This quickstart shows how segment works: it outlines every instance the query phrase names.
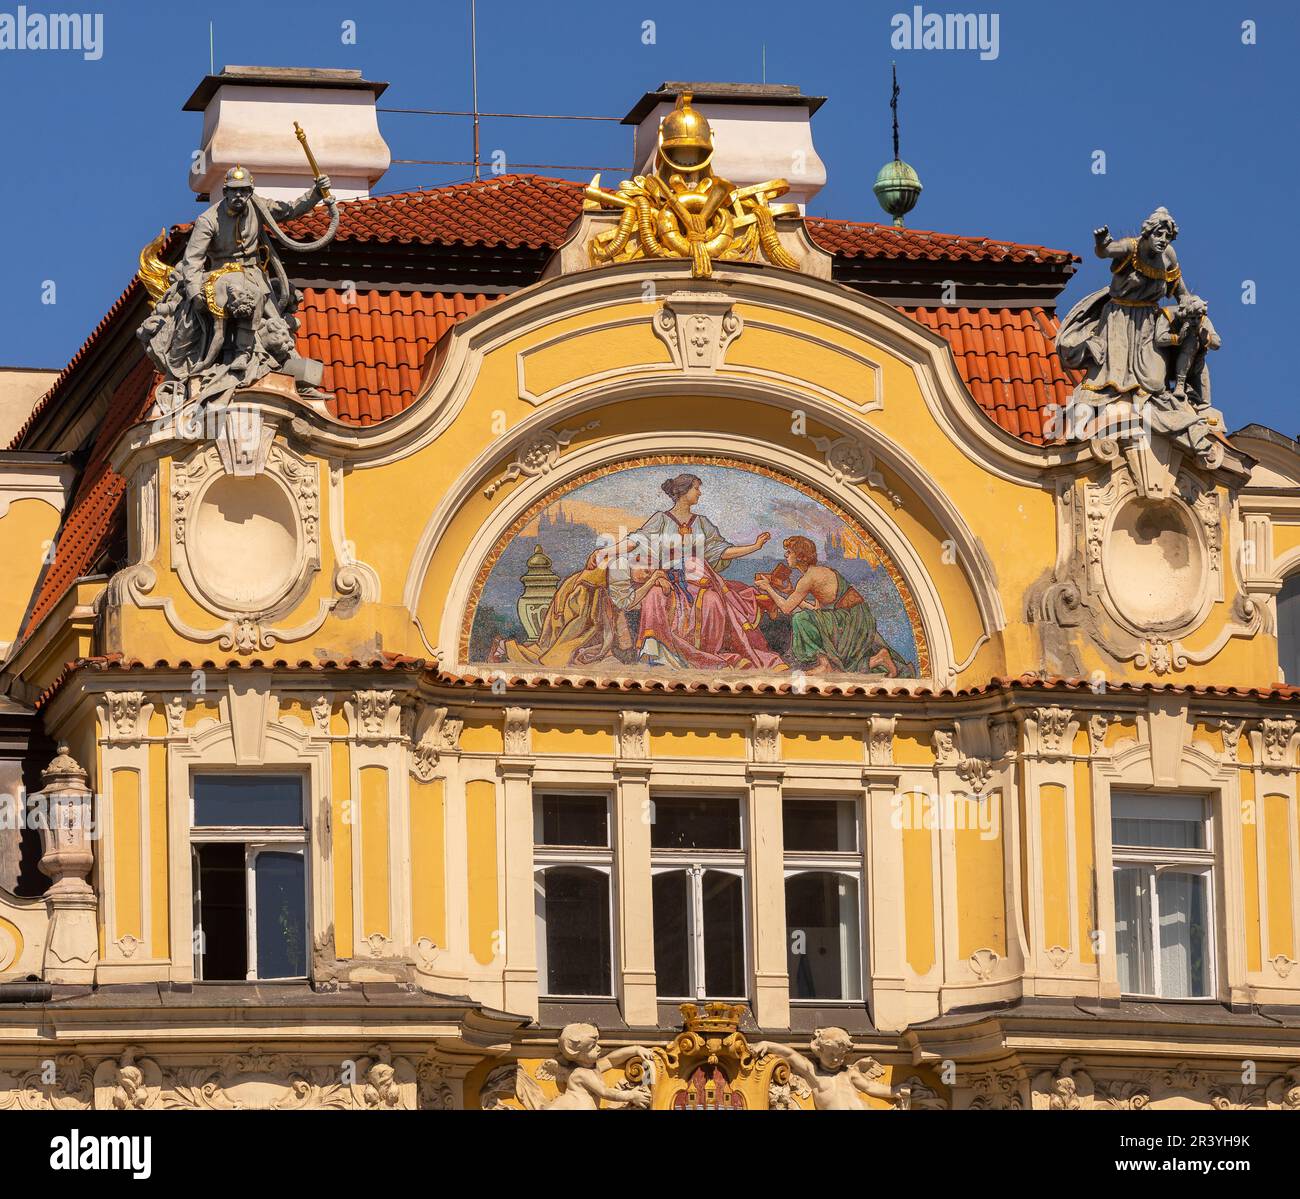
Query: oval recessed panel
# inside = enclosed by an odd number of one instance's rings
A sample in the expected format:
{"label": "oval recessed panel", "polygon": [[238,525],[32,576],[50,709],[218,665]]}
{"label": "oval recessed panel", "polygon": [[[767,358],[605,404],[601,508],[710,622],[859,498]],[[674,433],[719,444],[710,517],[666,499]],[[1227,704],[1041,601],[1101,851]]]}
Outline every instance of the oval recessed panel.
{"label": "oval recessed panel", "polygon": [[1200,609],[1206,584],[1205,558],[1191,512],[1177,500],[1156,500],[1130,499],[1116,515],[1103,549],[1103,562],[1108,592],[1119,613],[1136,627],[1166,629],[1178,627],[1192,620]]}
{"label": "oval recessed panel", "polygon": [[217,479],[206,489],[188,528],[188,561],[195,580],[203,592],[225,607],[237,611],[265,611],[283,598],[299,576],[299,527],[293,504],[282,488],[267,476],[236,477],[226,475]]}

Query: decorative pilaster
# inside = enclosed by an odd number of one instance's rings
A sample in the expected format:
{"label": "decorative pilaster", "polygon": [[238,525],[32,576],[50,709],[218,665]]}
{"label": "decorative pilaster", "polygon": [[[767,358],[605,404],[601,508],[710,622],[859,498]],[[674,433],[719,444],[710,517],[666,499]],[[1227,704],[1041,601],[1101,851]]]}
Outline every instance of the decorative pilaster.
{"label": "decorative pilaster", "polygon": [[[353,940],[356,956],[377,959],[406,959],[414,954],[411,931],[411,898],[410,793],[408,761],[412,717],[411,696],[393,689],[359,689],[342,703],[348,727],[351,813],[351,860],[353,904]],[[366,886],[366,879],[386,878],[386,886]],[[385,977],[386,965],[373,978]]]}
{"label": "decorative pilaster", "polygon": [[754,1014],[759,1025],[766,1029],[788,1028],[790,1021],[789,984],[786,951],[787,935],[785,915],[784,858],[782,812],[782,787],[786,767],[778,763],[750,763],[748,774],[750,784],[748,826],[751,831],[752,910],[751,919],[751,939],[754,946]]}
{"label": "decorative pilaster", "polygon": [[649,759],[648,717],[646,712],[622,711],[618,731],[618,760],[615,766],[618,891],[622,901],[616,907],[620,924],[619,951],[620,994],[624,1020],[631,1026],[653,1027],[658,1024],[653,938],[651,859],[651,835],[654,808],[650,796],[651,763]]}
{"label": "decorative pilaster", "polygon": [[533,813],[530,708],[507,707],[504,719],[504,756],[497,767],[502,781],[504,846],[504,900],[505,964],[503,970],[504,1005],[508,1012],[538,1016],[539,981],[537,968],[533,868]]}
{"label": "decorative pilaster", "polygon": [[[1095,975],[1095,966],[1085,960],[1080,928],[1079,874],[1082,851],[1079,838],[1074,751],[1075,738],[1090,714],[1054,704],[1023,710],[1023,786],[1027,802],[1023,805],[1024,881],[1024,930],[1027,943],[1026,993],[1070,995]],[[1088,726],[1090,743],[1105,737],[1105,718]]]}

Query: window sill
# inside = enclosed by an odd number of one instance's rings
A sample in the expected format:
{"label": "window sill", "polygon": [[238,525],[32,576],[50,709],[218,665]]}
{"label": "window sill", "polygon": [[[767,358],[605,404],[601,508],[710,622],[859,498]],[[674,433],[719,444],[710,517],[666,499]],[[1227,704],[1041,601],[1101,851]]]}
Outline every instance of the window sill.
{"label": "window sill", "polygon": [[597,1004],[609,1004],[617,1002],[617,995],[588,995],[584,994],[574,995],[561,995],[540,994],[538,1003],[555,1004],[580,1004],[584,1003]]}
{"label": "window sill", "polygon": [[1217,996],[1177,997],[1130,993],[1121,993],[1120,999],[1125,1002],[1156,1004],[1176,1004],[1187,1003],[1209,1005],[1221,1005],[1226,1002]]}
{"label": "window sill", "polygon": [[702,999],[693,996],[673,997],[656,996],[656,1003],[660,1006],[668,1005],[717,1003],[740,1004],[748,1004],[752,1001],[746,996],[708,996]]}
{"label": "window sill", "polygon": [[557,1029],[574,1022],[593,1023],[606,1030],[616,1030],[628,1027],[616,998],[608,997],[588,997],[560,998],[540,997],[538,1019],[540,1025]]}
{"label": "window sill", "polygon": [[301,986],[311,981],[308,976],[289,977],[264,979],[259,978],[222,980],[216,979],[193,979],[193,986],[246,986],[250,985],[269,986],[283,985],[288,986]]}
{"label": "window sill", "polygon": [[862,998],[850,999],[800,999],[790,998],[791,1007],[812,1008],[827,1008],[842,1007],[850,1009],[862,1008],[866,1002]]}
{"label": "window sill", "polygon": [[812,1035],[818,1027],[838,1026],[843,1028],[852,1036],[869,1035],[875,1032],[873,1021],[865,1000],[859,1001],[830,1001],[820,1002],[804,1000],[798,1001],[791,1000],[788,1032],[793,1034]]}

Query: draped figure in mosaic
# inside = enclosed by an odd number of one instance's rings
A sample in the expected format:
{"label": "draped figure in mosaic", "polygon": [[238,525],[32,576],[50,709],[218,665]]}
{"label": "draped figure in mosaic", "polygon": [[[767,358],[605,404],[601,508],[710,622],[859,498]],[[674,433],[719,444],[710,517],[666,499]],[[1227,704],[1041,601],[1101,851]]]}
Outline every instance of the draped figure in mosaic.
{"label": "draped figure in mosaic", "polygon": [[670,585],[664,571],[636,564],[636,556],[619,552],[619,547],[603,547],[591,553],[583,568],[562,580],[544,616],[536,641],[505,640],[501,659],[522,664],[560,668],[577,665],[588,666],[604,661],[632,661],[635,651],[627,613],[637,608],[652,590],[670,591]]}
{"label": "draped figure in mosaic", "polygon": [[777,610],[791,617],[792,633],[790,656],[794,662],[818,673],[837,672],[912,676],[917,668],[894,651],[881,636],[872,610],[858,590],[836,569],[819,563],[815,544],[807,537],[795,535],[783,541],[787,566],[802,573],[787,593],[776,586],[770,577],[760,575],[755,581]]}

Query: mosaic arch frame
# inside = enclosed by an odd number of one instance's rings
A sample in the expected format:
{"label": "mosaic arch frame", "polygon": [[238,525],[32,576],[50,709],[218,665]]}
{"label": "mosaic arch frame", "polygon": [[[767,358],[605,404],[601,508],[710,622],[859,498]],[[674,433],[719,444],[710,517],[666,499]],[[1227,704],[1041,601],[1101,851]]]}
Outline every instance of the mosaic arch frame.
{"label": "mosaic arch frame", "polygon": [[[495,573],[500,569],[517,573],[502,575],[521,592],[530,585],[521,577],[525,572],[545,579],[553,595],[569,579],[548,560],[539,570],[530,558],[523,572],[518,571],[523,545],[534,545],[542,521],[573,504],[579,493],[625,472],[655,470],[661,475],[688,473],[693,466],[717,479],[720,472],[739,472],[754,477],[766,491],[794,493],[843,527],[843,541],[852,547],[850,560],[871,567],[867,577],[860,568],[849,589],[869,590],[874,623],[875,604],[880,602],[895,640],[903,643],[888,656],[913,668],[896,676],[911,681],[932,678],[932,652],[924,618],[908,580],[893,557],[860,519],[824,491],[796,477],[791,471],[756,462],[738,453],[661,452],[633,454],[604,461],[563,481],[528,503],[497,536],[475,571],[461,612],[458,641],[458,662],[517,670],[542,669],[558,672],[589,672],[596,664],[612,669],[616,663],[529,661],[483,652],[488,638],[483,626],[475,627],[486,609],[498,613],[503,605]],[[675,659],[676,664],[635,662],[627,664],[649,671],[705,670],[768,674],[807,668],[791,663],[788,647],[777,663],[741,660],[741,665],[698,664]],[[785,530],[774,536],[766,557],[781,557]],[[878,670],[857,669],[840,672],[868,678],[885,676]],[[831,564],[821,551],[818,563]],[[845,569],[842,558],[835,571]],[[666,496],[658,507],[668,507]]]}

